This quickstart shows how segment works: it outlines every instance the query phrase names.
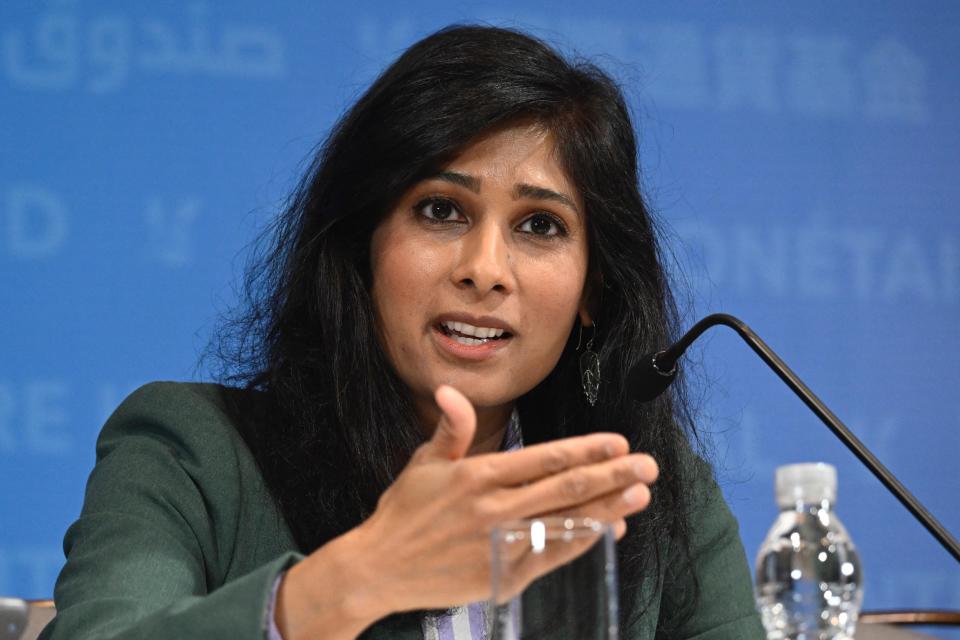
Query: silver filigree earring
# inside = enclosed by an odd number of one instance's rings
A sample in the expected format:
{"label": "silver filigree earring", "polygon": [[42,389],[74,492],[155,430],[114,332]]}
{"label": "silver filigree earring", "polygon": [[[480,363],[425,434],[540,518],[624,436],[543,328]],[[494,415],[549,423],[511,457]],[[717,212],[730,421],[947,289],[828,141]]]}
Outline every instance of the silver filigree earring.
{"label": "silver filigree earring", "polygon": [[[593,407],[597,401],[600,382],[600,373],[599,358],[597,353],[593,349],[594,338],[596,337],[596,322],[591,326],[592,330],[592,335],[586,344],[585,349],[579,358],[579,367],[583,391],[590,406]],[[582,337],[583,326],[581,323],[577,349],[579,350]]]}

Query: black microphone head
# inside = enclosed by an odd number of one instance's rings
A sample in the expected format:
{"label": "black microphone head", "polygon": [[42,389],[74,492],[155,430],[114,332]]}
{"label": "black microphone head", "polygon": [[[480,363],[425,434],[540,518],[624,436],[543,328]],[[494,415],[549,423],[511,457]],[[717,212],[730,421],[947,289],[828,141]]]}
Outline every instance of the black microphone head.
{"label": "black microphone head", "polygon": [[664,352],[659,352],[645,355],[629,374],[627,381],[627,390],[638,402],[648,402],[662,395],[669,387],[677,376],[677,368],[674,362],[668,371],[663,371],[658,365],[657,360]]}

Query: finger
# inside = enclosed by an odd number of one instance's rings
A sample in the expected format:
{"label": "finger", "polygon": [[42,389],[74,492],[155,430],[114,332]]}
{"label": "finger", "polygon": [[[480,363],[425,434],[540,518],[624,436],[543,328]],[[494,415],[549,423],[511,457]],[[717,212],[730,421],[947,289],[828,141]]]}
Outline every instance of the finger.
{"label": "finger", "polygon": [[614,523],[614,536],[617,541],[621,540],[626,533],[627,529],[627,525],[625,519],[620,519]]}
{"label": "finger", "polygon": [[651,501],[651,492],[648,485],[639,482],[621,491],[616,491],[609,493],[581,506],[559,512],[542,512],[532,517],[558,517],[579,519],[588,518],[599,521],[614,523],[622,520],[626,517],[647,508]]}
{"label": "finger", "polygon": [[514,486],[530,482],[580,466],[604,461],[629,454],[628,442],[622,435],[611,433],[597,433],[589,435],[574,437],[531,446],[514,452],[487,454],[474,458],[476,464],[486,465],[492,478],[501,486]]}
{"label": "finger", "polygon": [[427,448],[430,455],[450,460],[463,458],[473,440],[476,428],[476,415],[471,403],[461,392],[448,385],[441,385],[435,392],[435,400],[443,413],[430,440]]}
{"label": "finger", "polygon": [[[658,468],[653,458],[645,454],[633,454],[605,462],[577,467],[542,479],[529,485],[502,491],[498,497],[503,514],[510,518],[524,518],[537,514],[580,508],[614,492],[621,493],[637,484],[650,485],[657,479]],[[646,494],[630,495],[630,498],[649,501],[649,490]],[[621,498],[627,495],[622,493]]]}
{"label": "finger", "polygon": [[554,541],[539,551],[532,549],[529,545],[520,553],[511,554],[501,562],[497,572],[499,579],[496,589],[496,601],[501,605],[527,588],[534,580],[567,563],[594,548],[604,538],[600,532],[595,535],[577,537],[565,542]]}

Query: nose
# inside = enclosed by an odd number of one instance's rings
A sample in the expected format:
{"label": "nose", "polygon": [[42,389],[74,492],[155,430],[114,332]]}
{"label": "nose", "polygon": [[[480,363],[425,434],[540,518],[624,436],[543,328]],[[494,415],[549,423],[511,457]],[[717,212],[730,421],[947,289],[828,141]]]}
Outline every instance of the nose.
{"label": "nose", "polygon": [[485,221],[475,226],[460,238],[461,245],[457,263],[451,275],[456,287],[475,289],[481,297],[492,291],[507,293],[514,291],[516,283],[508,243],[503,231],[494,221]]}

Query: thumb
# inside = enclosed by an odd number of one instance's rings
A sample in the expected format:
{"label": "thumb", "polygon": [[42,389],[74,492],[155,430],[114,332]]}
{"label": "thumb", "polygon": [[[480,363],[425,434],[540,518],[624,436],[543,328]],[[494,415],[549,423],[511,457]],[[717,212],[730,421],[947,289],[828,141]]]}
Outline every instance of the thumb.
{"label": "thumb", "polygon": [[464,457],[474,437],[476,428],[476,413],[470,401],[459,391],[449,385],[441,385],[436,391],[434,397],[442,413],[441,417],[429,442],[429,448],[434,456],[450,460],[456,460]]}

